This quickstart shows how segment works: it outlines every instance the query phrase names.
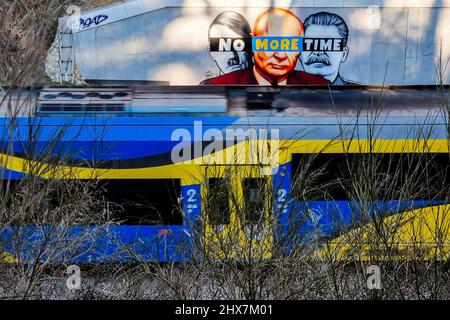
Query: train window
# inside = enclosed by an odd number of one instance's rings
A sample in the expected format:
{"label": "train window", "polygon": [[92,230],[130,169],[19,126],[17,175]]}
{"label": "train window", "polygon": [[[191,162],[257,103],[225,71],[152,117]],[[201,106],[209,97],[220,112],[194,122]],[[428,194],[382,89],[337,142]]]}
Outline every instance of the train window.
{"label": "train window", "polygon": [[265,206],[265,202],[266,188],[265,184],[267,179],[255,178],[246,178],[243,183],[244,205],[245,222],[250,224],[257,223],[262,217],[264,212]]}
{"label": "train window", "polygon": [[327,154],[294,154],[292,159],[293,169],[293,193],[298,198],[306,200],[343,200],[369,198],[382,200],[391,199],[432,200],[447,199],[450,186],[449,154],[414,153],[358,154]]}
{"label": "train window", "polygon": [[20,181],[21,180],[9,179],[2,179],[2,182],[0,188],[0,198],[2,202],[3,205],[7,207],[7,206],[11,204],[12,197],[13,197],[17,186]]}
{"label": "train window", "polygon": [[226,225],[230,223],[230,217],[229,196],[230,188],[229,184],[226,179],[220,178],[210,178],[208,181],[208,193],[207,200],[205,206],[209,219],[211,225]]}
{"label": "train window", "polygon": [[409,198],[413,200],[447,200],[449,195],[450,187],[450,161],[449,154],[445,153],[417,153],[413,154],[387,154],[379,155],[380,170],[379,171],[386,182],[381,184],[380,188],[384,194],[395,194],[397,199],[402,198]]}
{"label": "train window", "polygon": [[77,113],[82,112],[124,112],[126,107],[122,104],[99,104],[101,103],[93,104],[79,104],[73,103],[71,104],[39,104],[37,112],[40,113],[49,113],[53,112],[60,113],[69,113],[73,112]]}
{"label": "train window", "polygon": [[20,180],[10,179],[1,179],[2,182],[0,187],[2,192],[6,192],[13,191],[16,185],[17,185]]}
{"label": "train window", "polygon": [[292,191],[295,196],[304,200],[325,200],[329,199],[338,200],[345,200],[347,197],[345,187],[341,178],[347,176],[345,169],[346,158],[353,155],[337,154],[294,154],[292,160],[293,170]]}
{"label": "train window", "polygon": [[122,180],[101,180],[102,193],[106,202],[107,208],[112,214],[115,219],[126,225],[182,225],[183,219],[180,210],[181,191],[180,180],[174,179],[128,179]]}

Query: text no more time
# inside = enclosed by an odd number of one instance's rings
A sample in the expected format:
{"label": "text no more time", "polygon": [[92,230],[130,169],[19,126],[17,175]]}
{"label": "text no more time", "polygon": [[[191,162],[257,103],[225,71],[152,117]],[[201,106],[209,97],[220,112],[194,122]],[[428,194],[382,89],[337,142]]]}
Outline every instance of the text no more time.
{"label": "text no more time", "polygon": [[[344,48],[344,43],[342,38],[314,38],[292,37],[251,37],[251,50],[254,52],[291,52],[314,51],[320,52],[329,51],[342,51]],[[215,38],[211,40],[211,50],[221,52],[241,52],[249,50],[250,46],[250,42],[249,39],[241,38]]]}

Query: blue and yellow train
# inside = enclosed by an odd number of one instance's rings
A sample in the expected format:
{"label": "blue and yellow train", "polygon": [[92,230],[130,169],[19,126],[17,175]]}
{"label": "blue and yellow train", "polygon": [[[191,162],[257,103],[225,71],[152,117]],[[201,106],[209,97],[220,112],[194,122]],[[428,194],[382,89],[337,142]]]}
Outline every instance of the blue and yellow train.
{"label": "blue and yellow train", "polygon": [[[138,257],[144,261],[171,262],[190,261],[206,254],[221,257],[270,257],[278,253],[274,248],[284,248],[287,253],[298,244],[315,249],[336,248],[338,255],[351,249],[348,237],[358,232],[364,240],[359,254],[370,255],[384,245],[371,243],[368,238],[375,221],[365,220],[361,203],[370,202],[369,216],[402,217],[395,235],[399,250],[407,250],[409,245],[419,243],[430,252],[439,243],[443,260],[448,258],[450,237],[446,233],[436,240],[436,228],[450,226],[449,181],[449,129],[446,111],[442,109],[442,96],[433,88],[332,88],[305,88],[221,87],[210,88],[178,87],[117,87],[43,88],[39,90],[14,90],[2,101],[2,150],[0,155],[3,181],[27,178],[31,174],[47,179],[94,179],[102,181],[108,202],[121,204],[121,224],[104,227],[90,226],[72,226],[68,237],[75,237],[81,230],[99,228],[98,235],[72,260],[76,263],[126,261]],[[432,170],[442,184],[434,194],[408,199],[403,198],[359,199],[347,192],[343,184],[330,188],[327,183],[345,173],[339,168],[348,161],[376,155],[378,163],[392,162],[398,168],[405,168],[408,156],[424,154],[434,165],[420,167],[422,171]],[[20,227],[31,247],[47,241],[44,226],[8,226],[2,228],[3,259],[11,262],[37,259],[32,250],[17,250],[14,241],[7,241]],[[230,190],[222,204],[220,216],[206,216],[207,205],[209,193],[223,179],[227,179]],[[294,187],[296,177],[306,170],[305,162],[313,169],[325,164],[328,169],[319,176],[307,175],[303,178],[319,186],[319,193],[299,195],[299,189]],[[42,169],[39,173],[32,170],[39,158],[34,156],[50,146],[52,158],[67,159],[51,170]],[[248,203],[259,220],[266,221],[266,229],[250,236],[253,217],[242,217],[240,203]],[[232,256],[220,250],[221,237],[235,240]],[[13,118],[7,105],[28,105],[33,107],[23,107]],[[142,199],[152,207],[129,205]],[[249,256],[244,253],[250,243],[256,249]],[[200,250],[202,246],[210,246],[214,252]],[[31,156],[29,151],[31,144],[35,155]],[[124,246],[134,249],[132,255]]]}

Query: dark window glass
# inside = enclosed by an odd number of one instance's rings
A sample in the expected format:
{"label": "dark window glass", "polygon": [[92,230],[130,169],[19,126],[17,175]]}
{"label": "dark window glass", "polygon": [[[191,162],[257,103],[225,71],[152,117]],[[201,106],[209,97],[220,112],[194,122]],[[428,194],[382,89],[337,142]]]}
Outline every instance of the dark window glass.
{"label": "dark window glass", "polygon": [[101,180],[99,184],[108,209],[113,215],[115,219],[120,221],[125,225],[181,225],[183,222],[179,201],[181,194],[180,180],[164,179],[137,179],[133,180]]}
{"label": "dark window glass", "polygon": [[205,206],[211,225],[222,225],[230,223],[230,218],[229,197],[230,187],[226,180],[222,178],[212,178],[208,180],[208,194],[207,201]]}
{"label": "dark window glass", "polygon": [[42,113],[51,112],[97,112],[101,111],[102,112],[122,112],[126,110],[123,104],[98,104],[100,103],[94,104],[95,103],[89,104],[77,104],[40,104],[38,108],[38,112],[44,112]]}
{"label": "dark window glass", "polygon": [[[4,201],[7,199],[10,199],[13,195],[14,197],[15,190],[20,180],[10,179],[2,179],[2,184],[0,187],[0,196],[3,202]],[[1,174],[1,170],[0,172]]]}
{"label": "dark window glass", "polygon": [[63,106],[61,105],[40,105],[38,111],[39,112],[59,112],[63,111]]}
{"label": "dark window glass", "polygon": [[245,222],[250,224],[258,222],[263,216],[265,208],[265,203],[266,185],[266,179],[254,178],[245,178],[243,184],[244,201],[245,205],[244,211],[245,217]]}
{"label": "dark window glass", "polygon": [[338,154],[294,154],[292,159],[293,171],[293,177],[292,182],[293,194],[297,197],[303,200],[317,200],[317,201],[330,199],[339,200],[347,199],[347,195],[343,178],[348,176],[347,171],[346,161],[348,157],[352,158],[354,155]]}
{"label": "dark window glass", "polygon": [[434,154],[430,153],[345,154],[344,154],[294,154],[292,159],[293,169],[293,195],[304,200],[344,200],[365,198],[383,200],[397,200],[401,199],[420,200],[444,200],[448,198],[450,185],[449,154],[445,153]]}

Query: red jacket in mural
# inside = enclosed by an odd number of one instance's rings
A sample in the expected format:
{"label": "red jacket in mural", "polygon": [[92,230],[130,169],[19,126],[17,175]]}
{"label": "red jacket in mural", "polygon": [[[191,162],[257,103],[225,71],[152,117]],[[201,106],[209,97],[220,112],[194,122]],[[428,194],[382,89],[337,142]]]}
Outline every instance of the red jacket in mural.
{"label": "red jacket in mural", "polygon": [[[236,71],[203,81],[201,84],[206,85],[257,85],[258,83],[253,73],[253,69],[245,69]],[[314,85],[325,86],[330,84],[329,81],[320,76],[311,74],[301,71],[293,70],[289,75],[287,79],[287,85]]]}

